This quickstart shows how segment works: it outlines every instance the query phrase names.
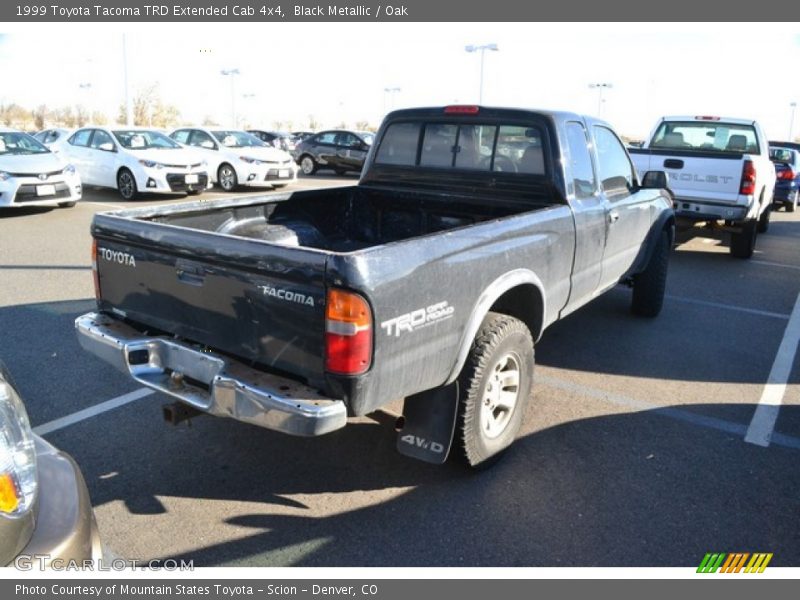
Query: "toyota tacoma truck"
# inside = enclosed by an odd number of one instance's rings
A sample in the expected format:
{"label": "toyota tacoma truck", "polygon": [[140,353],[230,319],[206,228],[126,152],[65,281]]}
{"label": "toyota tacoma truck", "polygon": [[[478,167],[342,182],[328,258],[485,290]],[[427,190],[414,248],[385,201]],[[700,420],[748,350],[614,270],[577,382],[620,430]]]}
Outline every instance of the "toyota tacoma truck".
{"label": "toyota tacoma truck", "polygon": [[755,247],[757,234],[768,231],[775,180],[775,169],[770,159],[768,141],[758,123],[752,120],[706,116],[671,116],[660,118],[643,147],[629,149],[638,171],[664,170],[668,173],[670,187],[674,195],[674,207],[678,226],[691,226],[700,222],[730,233],[730,254],[739,258],[751,258]]}
{"label": "toyota tacoma truck", "polygon": [[174,421],[199,411],[301,436],[317,436],[345,427],[348,417],[367,415],[403,398],[396,448],[404,454],[435,463],[443,462],[452,449],[474,468],[492,463],[515,439],[533,388],[534,344],[548,326],[621,282],[632,285],[632,312],[653,318],[661,310],[675,222],[665,172],[647,173],[641,181],[621,141],[607,123],[570,113],[463,106],[393,111],[382,124],[357,185],[248,198],[135,209],[96,215],[92,224],[97,310],[75,320],[81,345],[146,385],[178,400],[165,412]]}

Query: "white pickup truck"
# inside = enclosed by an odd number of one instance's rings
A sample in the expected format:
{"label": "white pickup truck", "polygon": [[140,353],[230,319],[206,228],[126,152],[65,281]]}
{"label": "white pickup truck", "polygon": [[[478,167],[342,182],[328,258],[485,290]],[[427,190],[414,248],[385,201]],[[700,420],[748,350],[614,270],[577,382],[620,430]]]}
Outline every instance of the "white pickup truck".
{"label": "white pickup truck", "polygon": [[673,116],[661,118],[642,148],[628,149],[638,171],[663,170],[667,172],[674,197],[674,210],[679,223],[709,222],[720,226],[731,233],[730,253],[735,257],[751,258],[758,232],[766,232],[769,226],[770,210],[775,182],[775,169],[769,157],[768,141],[758,123],[752,120],[707,116]]}

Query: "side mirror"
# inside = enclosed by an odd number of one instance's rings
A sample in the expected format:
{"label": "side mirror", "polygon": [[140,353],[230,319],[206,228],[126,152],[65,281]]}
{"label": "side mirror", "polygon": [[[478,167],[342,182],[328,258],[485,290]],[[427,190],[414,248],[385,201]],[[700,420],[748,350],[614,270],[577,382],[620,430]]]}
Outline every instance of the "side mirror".
{"label": "side mirror", "polygon": [[647,171],[642,179],[641,188],[650,189],[665,189],[669,188],[667,175],[665,171]]}
{"label": "side mirror", "polygon": [[111,142],[107,142],[99,145],[98,148],[101,150],[109,152],[115,152],[116,150],[114,144]]}
{"label": "side mirror", "polygon": [[216,149],[215,144],[208,140],[204,140],[206,141],[201,142],[200,146],[207,149]]}

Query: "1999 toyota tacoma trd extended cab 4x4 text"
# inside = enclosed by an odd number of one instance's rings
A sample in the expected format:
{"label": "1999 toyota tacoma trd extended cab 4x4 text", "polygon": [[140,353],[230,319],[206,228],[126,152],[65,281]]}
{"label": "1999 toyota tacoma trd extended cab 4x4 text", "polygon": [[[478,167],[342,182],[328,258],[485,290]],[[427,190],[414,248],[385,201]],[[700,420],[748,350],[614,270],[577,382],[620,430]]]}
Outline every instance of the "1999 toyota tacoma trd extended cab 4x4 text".
{"label": "1999 toyota tacoma trd extended cab 4x4 text", "polygon": [[665,172],[648,173],[641,184],[622,142],[606,123],[569,113],[461,106],[395,111],[384,120],[357,186],[295,192],[291,194],[137,209],[96,215],[93,224],[98,310],[75,320],[81,344],[141,382],[197,410],[297,435],[319,435],[344,427],[347,417],[370,414],[396,399],[405,399],[397,447],[405,454],[436,463],[445,461],[453,441],[471,466],[485,465],[514,441],[533,387],[534,344],[546,327],[622,281],[633,285],[633,312],[655,317],[662,305],[674,220]]}

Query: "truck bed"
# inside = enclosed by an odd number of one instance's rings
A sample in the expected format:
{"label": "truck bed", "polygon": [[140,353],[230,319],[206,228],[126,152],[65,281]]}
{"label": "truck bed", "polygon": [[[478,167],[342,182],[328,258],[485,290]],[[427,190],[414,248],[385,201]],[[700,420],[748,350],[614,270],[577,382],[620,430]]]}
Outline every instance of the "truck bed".
{"label": "truck bed", "polygon": [[287,246],[298,246],[343,253],[469,225],[536,209],[536,205],[515,203],[490,205],[467,196],[459,198],[428,193],[387,191],[357,187],[296,192],[288,200],[276,201],[271,197],[249,204],[207,206],[169,214],[142,218],[148,221],[197,230],[259,240]]}

